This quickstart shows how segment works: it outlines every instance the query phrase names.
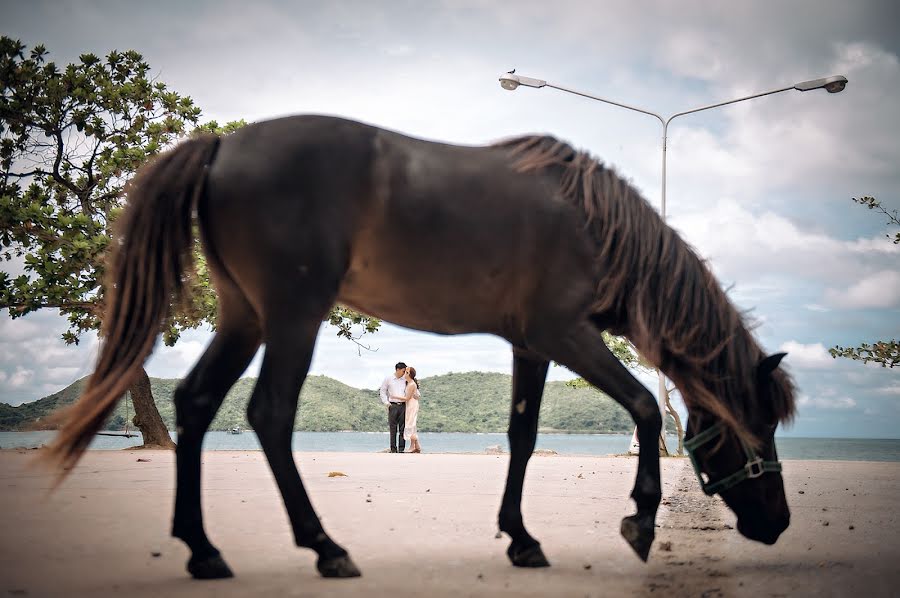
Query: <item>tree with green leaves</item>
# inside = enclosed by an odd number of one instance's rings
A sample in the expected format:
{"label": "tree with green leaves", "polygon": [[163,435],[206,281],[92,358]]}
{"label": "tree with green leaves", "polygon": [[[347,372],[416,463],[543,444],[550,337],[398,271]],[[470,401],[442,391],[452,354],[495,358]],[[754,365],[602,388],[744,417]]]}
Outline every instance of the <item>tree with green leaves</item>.
{"label": "tree with green leaves", "polygon": [[[40,309],[52,308],[68,318],[69,328],[61,337],[66,344],[77,344],[84,332],[100,330],[104,306],[104,273],[113,224],[124,206],[124,183],[148,160],[187,135],[200,131],[226,135],[246,123],[242,122],[200,124],[201,111],[189,97],[178,94],[151,75],[149,65],[137,51],[111,52],[104,58],[83,53],[77,62],[61,68],[47,59],[47,49],[39,45],[29,51],[19,41],[3,36],[0,44],[0,259],[22,271],[16,276],[0,270],[0,307],[15,319]],[[191,281],[191,298],[187,305],[177,306],[161,331],[166,345],[174,345],[183,330],[215,322],[217,297],[210,286],[199,244],[195,244],[196,275]],[[173,446],[152,399],[146,371],[129,390],[136,412],[135,423],[141,430],[146,445]],[[361,325],[367,333],[377,330],[380,321],[336,306],[327,319],[338,328],[338,335],[356,341],[352,326]]]}
{"label": "tree with green leaves", "polygon": [[[842,357],[861,361],[865,363],[871,362],[892,368],[900,363],[900,343],[897,339],[876,341],[872,344],[862,343],[857,347],[844,347],[838,346],[832,347],[829,351],[833,358]],[[900,218],[897,210],[888,210],[874,197],[866,196],[859,198],[851,198],[854,202],[867,207],[868,209],[880,212],[888,218],[887,225],[900,227]],[[895,244],[900,244],[900,230],[892,235],[888,234],[884,235]]]}

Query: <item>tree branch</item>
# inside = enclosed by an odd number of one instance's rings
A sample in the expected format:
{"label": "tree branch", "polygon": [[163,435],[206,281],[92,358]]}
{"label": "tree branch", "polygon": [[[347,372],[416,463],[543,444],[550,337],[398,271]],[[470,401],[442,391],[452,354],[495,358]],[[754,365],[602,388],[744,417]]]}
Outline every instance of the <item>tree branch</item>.
{"label": "tree branch", "polygon": [[[61,132],[57,130],[58,131],[54,131],[54,136],[57,142],[57,154],[54,163],[52,176],[57,182],[71,191],[77,196],[79,191],[77,187],[72,184],[61,175],[59,168],[64,156],[64,146]],[[86,210],[89,206],[82,205],[82,209],[87,213],[90,213]]]}
{"label": "tree branch", "polygon": [[23,312],[27,310],[34,310],[48,308],[57,308],[63,310],[83,309],[96,314],[100,307],[97,302],[81,301],[60,301],[58,302],[51,302],[35,305],[31,303],[19,302],[0,303],[0,309],[8,309]]}
{"label": "tree branch", "polygon": [[52,174],[43,170],[38,169],[23,173],[11,173],[13,172],[6,173],[6,176],[19,179],[37,175],[46,176]]}
{"label": "tree branch", "polygon": [[97,184],[93,172],[93,165],[103,141],[104,140],[98,138],[97,142],[86,165],[85,169],[87,176],[87,183],[86,188],[87,192],[91,192]]}
{"label": "tree branch", "polygon": [[51,232],[44,228],[31,223],[30,226],[23,223],[23,224],[11,227],[11,232],[16,233],[22,233],[46,242],[56,243],[60,243],[64,241],[62,237]]}

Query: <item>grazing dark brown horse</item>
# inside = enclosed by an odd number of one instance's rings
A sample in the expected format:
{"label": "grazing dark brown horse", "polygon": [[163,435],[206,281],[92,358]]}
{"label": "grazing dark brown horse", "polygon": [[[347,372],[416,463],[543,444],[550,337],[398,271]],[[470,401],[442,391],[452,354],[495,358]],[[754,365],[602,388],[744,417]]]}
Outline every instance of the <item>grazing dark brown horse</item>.
{"label": "grazing dark brown horse", "polygon": [[589,156],[551,137],[524,137],[486,147],[462,147],[423,141],[355,122],[330,117],[298,116],[250,125],[225,138],[206,136],[189,139],[142,169],[129,188],[108,289],[103,347],[91,382],[46,456],[64,469],[74,465],[150,353],[171,301],[183,294],[183,275],[189,267],[194,209],[219,302],[217,329],[211,344],[175,393],[178,431],[176,499],[172,534],[186,542],[192,553],[187,569],[198,578],[227,577],[232,573],[203,530],[200,501],[200,442],[228,390],[263,343],[266,355],[247,411],[284,499],[297,545],[315,549],[321,575],[340,577],[360,575],[347,553],[326,534],[308,498],[291,453],[291,435],[297,403],[322,318],[336,301],[406,327],[443,334],[490,332],[511,342],[514,357],[509,470],[498,526],[512,538],[507,554],[517,566],[547,566],[538,541],[525,530],[520,507],[525,469],[535,445],[541,396],[550,359],[560,362],[621,403],[636,421],[641,447],[633,495],[638,512],[622,521],[622,534],[643,560],[649,555],[661,492],[657,441],[662,421],[654,398],[607,349],[600,335],[604,329],[625,336],[679,386],[689,410],[689,444],[706,492],[718,492],[737,515],[741,534],[771,544],[790,523],[773,437],[776,424],[791,418],[794,407],[790,378],[777,367],[782,355],[766,357],[705,265],[626,182]]}

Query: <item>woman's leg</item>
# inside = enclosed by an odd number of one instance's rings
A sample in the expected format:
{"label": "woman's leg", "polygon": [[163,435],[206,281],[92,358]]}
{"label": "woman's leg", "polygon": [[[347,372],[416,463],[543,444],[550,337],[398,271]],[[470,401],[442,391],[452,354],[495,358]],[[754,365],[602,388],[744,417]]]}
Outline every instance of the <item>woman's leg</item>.
{"label": "woman's leg", "polygon": [[413,426],[416,449],[417,452],[421,452],[421,446],[419,442],[418,429],[418,424],[417,424],[419,408],[420,407],[418,399],[416,399],[415,413],[414,416]]}

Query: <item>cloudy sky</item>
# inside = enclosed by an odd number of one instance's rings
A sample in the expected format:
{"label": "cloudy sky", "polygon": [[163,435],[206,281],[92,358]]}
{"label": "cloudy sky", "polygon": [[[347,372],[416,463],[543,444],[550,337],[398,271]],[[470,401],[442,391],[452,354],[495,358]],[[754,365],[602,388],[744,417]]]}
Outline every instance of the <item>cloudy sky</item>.
{"label": "cloudy sky", "polygon": [[[771,352],[783,350],[800,387],[800,416],[786,434],[801,436],[900,437],[900,372],[829,357],[826,348],[900,336],[900,247],[886,240],[886,219],[851,202],[851,197],[874,195],[891,209],[900,208],[900,38],[896,34],[900,8],[891,1],[710,3],[696,0],[641,2],[536,1],[358,2],[4,2],[1,32],[31,45],[45,43],[57,63],[73,62],[80,53],[135,49],[144,55],[159,78],[200,105],[206,118],[260,120],[293,113],[328,113],[357,119],[425,138],[475,144],[526,132],[552,132],[615,166],[658,207],[660,194],[661,126],[654,118],[549,89],[501,90],[496,80],[507,69],[666,115],[823,76],[843,73],[851,82],[841,94],[787,92],[676,119],[669,128],[667,202],[669,221],[709,262],[740,308],[753,310],[761,343]],[[473,370],[510,371],[511,355],[504,342],[483,336],[445,338],[386,326],[366,341],[377,351],[359,354],[354,346],[323,327],[311,371],[360,387],[375,388],[399,358],[416,365],[422,376]],[[47,311],[16,320],[0,318],[0,401],[17,404],[39,398],[90,372],[97,339],[85,338],[80,348],[66,347],[58,337],[67,327],[60,316]],[[147,364],[151,376],[182,377],[209,339],[209,331],[190,333],[173,349],[160,348]],[[551,380],[571,377],[563,368],[552,368]],[[258,358],[246,374],[256,374]]]}

